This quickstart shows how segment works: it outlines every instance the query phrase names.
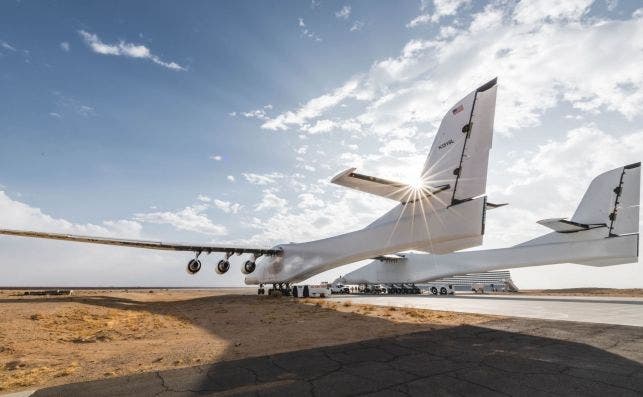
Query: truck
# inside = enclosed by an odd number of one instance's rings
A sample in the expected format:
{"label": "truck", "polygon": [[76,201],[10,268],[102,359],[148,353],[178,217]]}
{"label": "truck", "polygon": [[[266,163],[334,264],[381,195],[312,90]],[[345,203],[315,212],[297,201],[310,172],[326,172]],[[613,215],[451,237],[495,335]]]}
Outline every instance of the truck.
{"label": "truck", "polygon": [[338,283],[336,284],[331,285],[330,289],[332,294],[350,294],[350,287],[340,283]]}
{"label": "truck", "polygon": [[428,292],[429,292],[434,295],[453,295],[455,291],[452,284],[451,284],[434,283],[429,285]]}

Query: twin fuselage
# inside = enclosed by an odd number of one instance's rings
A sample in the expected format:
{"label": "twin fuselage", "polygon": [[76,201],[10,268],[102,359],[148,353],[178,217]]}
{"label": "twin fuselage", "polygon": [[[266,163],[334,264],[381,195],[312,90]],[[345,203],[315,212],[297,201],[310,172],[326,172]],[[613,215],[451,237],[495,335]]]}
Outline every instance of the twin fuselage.
{"label": "twin fuselage", "polygon": [[433,252],[442,252],[446,246],[449,251],[480,245],[484,228],[483,224],[485,207],[485,197],[481,197],[437,210],[430,205],[430,198],[398,205],[382,217],[363,229],[333,237],[309,242],[285,244],[275,247],[282,250],[282,254],[275,256],[264,256],[258,259],[256,270],[245,278],[245,284],[288,283],[299,282],[321,272],[350,263],[379,256],[408,250],[417,249]]}

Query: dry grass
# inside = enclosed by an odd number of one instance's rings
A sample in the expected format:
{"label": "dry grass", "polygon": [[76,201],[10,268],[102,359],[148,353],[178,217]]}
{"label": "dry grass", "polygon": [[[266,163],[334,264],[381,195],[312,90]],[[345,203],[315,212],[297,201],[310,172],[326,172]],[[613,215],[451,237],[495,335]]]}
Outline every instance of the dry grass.
{"label": "dry grass", "polygon": [[[82,381],[149,371],[191,366],[223,360],[243,358],[391,336],[465,323],[475,324],[490,320],[490,316],[383,307],[316,299],[273,298],[244,295],[229,295],[216,291],[156,291],[152,294],[147,292],[101,291],[83,291],[71,297],[35,297],[15,296],[0,290],[0,391],[14,391],[24,388]],[[307,332],[302,332],[296,324],[305,325]]]}

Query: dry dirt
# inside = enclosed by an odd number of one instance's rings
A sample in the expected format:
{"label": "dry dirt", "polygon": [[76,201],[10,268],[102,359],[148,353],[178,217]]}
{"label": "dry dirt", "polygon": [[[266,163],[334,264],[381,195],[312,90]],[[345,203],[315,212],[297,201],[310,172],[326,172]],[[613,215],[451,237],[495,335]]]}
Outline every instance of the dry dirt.
{"label": "dry dirt", "polygon": [[567,289],[556,289],[534,290],[521,290],[519,294],[534,295],[554,295],[577,296],[603,296],[626,297],[643,297],[643,289],[624,289],[602,288],[571,288]]}
{"label": "dry dirt", "polygon": [[73,296],[23,296],[19,291],[0,291],[0,388],[2,392],[110,377],[155,370],[191,366],[200,364],[352,342],[465,324],[477,324],[499,318],[492,316],[413,309],[380,307],[313,299],[276,298],[211,290],[135,290],[88,290],[74,292]]}

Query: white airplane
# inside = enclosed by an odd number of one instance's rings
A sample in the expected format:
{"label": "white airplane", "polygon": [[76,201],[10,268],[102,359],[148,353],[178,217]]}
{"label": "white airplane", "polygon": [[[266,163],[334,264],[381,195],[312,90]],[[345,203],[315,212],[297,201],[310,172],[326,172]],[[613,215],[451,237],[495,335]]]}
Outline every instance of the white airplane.
{"label": "white airplane", "polygon": [[0,234],[162,250],[191,251],[197,256],[188,262],[187,271],[193,275],[201,269],[200,253],[223,252],[226,256],[217,263],[216,271],[221,274],[230,269],[229,257],[234,254],[252,254],[242,267],[246,284],[271,284],[287,290],[290,283],[299,282],[321,272],[349,263],[407,250],[419,250],[442,254],[482,244],[486,209],[497,206],[486,202],[485,192],[489,151],[491,147],[497,88],[497,80],[493,79],[470,93],[448,110],[441,123],[420,177],[421,182],[415,186],[361,174],[352,167],[331,179],[333,183],[399,201],[398,205],[363,229],[329,238],[309,242],[282,244],[269,249],[196,244],[181,244],[17,230],[0,229]]}
{"label": "white airplane", "polygon": [[538,223],[555,231],[509,248],[482,250],[452,253],[442,255],[409,253],[376,260],[344,276],[340,281],[344,283],[419,283],[456,275],[494,270],[567,263],[595,266],[607,266],[637,262],[638,254],[641,162],[608,171],[596,177],[591,183],[570,220],[559,218],[542,220]]}

